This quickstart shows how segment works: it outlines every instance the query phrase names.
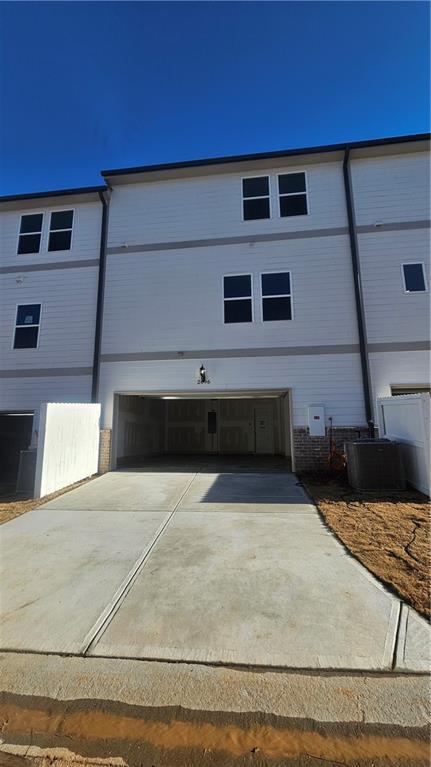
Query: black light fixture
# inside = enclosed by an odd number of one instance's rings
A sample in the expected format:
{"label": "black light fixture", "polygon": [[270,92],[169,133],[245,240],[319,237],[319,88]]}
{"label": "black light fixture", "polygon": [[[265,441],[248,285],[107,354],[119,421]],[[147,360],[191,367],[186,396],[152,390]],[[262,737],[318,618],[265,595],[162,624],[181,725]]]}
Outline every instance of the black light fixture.
{"label": "black light fixture", "polygon": [[210,382],[208,378],[207,377],[207,372],[203,364],[202,364],[199,370],[199,378],[197,382],[199,384],[209,384]]}

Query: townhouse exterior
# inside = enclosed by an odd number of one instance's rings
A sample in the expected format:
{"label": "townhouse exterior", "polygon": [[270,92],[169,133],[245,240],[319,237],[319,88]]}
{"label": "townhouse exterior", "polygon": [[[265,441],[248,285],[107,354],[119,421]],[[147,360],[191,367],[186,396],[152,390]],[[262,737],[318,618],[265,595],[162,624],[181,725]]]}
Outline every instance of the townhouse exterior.
{"label": "townhouse exterior", "polygon": [[103,187],[1,199],[1,369],[0,420],[3,433],[11,435],[26,413],[34,440],[41,401],[101,401],[101,471],[152,453],[282,454],[290,457],[297,471],[326,466],[330,431],[338,445],[366,431],[379,395],[429,389],[429,265],[430,227],[429,136],[422,135],[239,157],[102,171]]}

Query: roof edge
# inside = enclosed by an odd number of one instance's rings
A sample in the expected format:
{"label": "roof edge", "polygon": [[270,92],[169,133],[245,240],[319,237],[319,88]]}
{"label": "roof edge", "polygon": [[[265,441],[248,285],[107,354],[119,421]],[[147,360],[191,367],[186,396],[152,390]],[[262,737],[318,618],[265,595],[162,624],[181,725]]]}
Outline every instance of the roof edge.
{"label": "roof edge", "polygon": [[53,190],[23,194],[0,196],[0,202],[10,202],[31,199],[54,197],[58,197],[96,193],[100,191],[105,191],[109,188],[105,185],[100,185],[98,186],[73,188],[69,189]]}
{"label": "roof edge", "polygon": [[357,149],[382,145],[407,143],[431,140],[431,133],[416,134],[382,138],[309,147],[305,147],[269,152],[226,156],[168,163],[102,170],[100,172],[103,178],[115,176],[187,168],[251,161],[255,160],[274,159],[298,155],[311,154],[342,151],[346,149]]}

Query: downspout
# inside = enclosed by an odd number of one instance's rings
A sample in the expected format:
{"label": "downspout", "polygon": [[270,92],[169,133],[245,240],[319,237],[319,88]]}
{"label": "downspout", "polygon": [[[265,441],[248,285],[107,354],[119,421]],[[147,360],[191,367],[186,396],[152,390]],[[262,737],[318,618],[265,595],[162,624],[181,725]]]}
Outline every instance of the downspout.
{"label": "downspout", "polygon": [[102,333],[106,265],[106,255],[110,190],[111,189],[98,192],[102,205],[102,214],[99,257],[99,267],[97,297],[95,328],[94,353],[93,358],[92,383],[91,402],[97,402],[98,397],[100,366],[100,357]]}
{"label": "downspout", "polygon": [[350,148],[346,145],[344,154],[343,167],[343,171],[348,223],[353,277],[359,340],[362,379],[366,419],[371,430],[372,412],[371,388],[365,317],[360,272],[358,239],[356,225],[353,196],[350,161]]}

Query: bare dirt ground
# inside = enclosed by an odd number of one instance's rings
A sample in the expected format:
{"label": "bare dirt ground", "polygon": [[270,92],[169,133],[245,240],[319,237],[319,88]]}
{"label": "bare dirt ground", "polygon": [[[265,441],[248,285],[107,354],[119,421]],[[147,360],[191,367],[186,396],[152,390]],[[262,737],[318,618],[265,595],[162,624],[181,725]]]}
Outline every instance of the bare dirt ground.
{"label": "bare dirt ground", "polygon": [[93,477],[78,482],[68,486],[56,492],[37,499],[24,496],[15,493],[12,486],[5,485],[0,487],[0,525],[5,523],[27,512],[32,510],[45,503],[93,479]]}
{"label": "bare dirt ground", "polygon": [[396,491],[353,491],[343,479],[324,478],[304,475],[301,480],[315,502],[326,523],[353,555],[369,570],[398,595],[425,617],[430,617],[430,582],[431,548],[430,504],[426,496],[414,490]]}
{"label": "bare dirt ground", "polygon": [[[5,710],[2,737],[7,739],[0,747],[0,767],[316,767],[342,765],[353,767],[427,767],[429,752],[429,732],[427,727],[416,728],[382,724],[323,722],[287,718],[256,712],[231,712],[190,710],[179,707],[149,709],[106,701],[63,701],[29,699],[20,701],[16,708],[9,699]],[[13,741],[8,739],[13,729]]]}

